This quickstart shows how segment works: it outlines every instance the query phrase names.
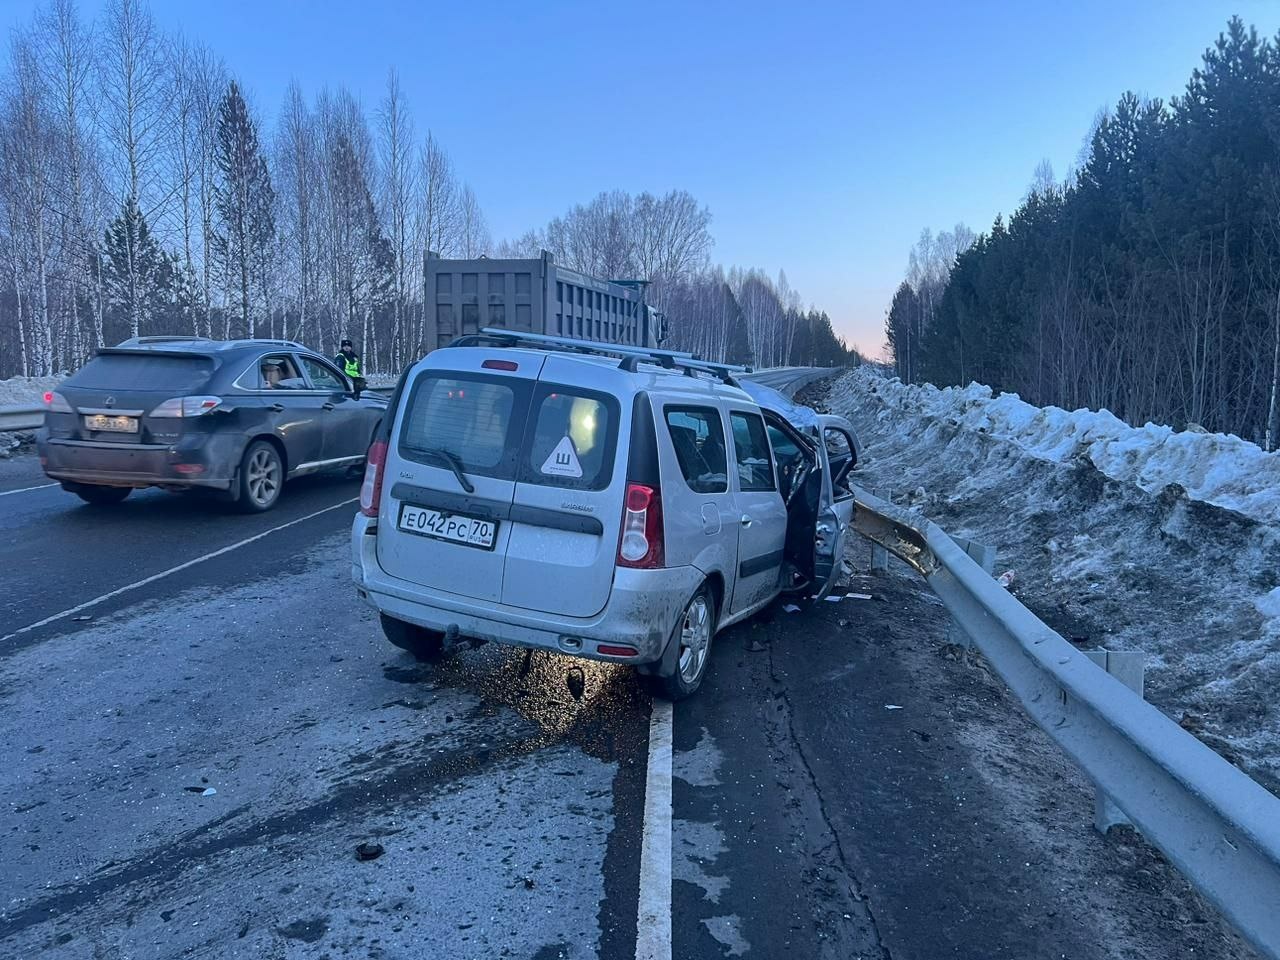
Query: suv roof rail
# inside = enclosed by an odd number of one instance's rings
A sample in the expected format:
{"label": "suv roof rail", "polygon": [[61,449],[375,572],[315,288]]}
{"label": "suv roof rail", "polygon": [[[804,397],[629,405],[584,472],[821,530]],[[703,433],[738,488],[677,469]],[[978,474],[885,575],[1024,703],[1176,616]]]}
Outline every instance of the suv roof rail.
{"label": "suv roof rail", "polygon": [[486,327],[481,329],[478,334],[465,335],[454,340],[449,345],[455,347],[488,345],[510,347],[523,345],[600,356],[621,356],[620,369],[635,373],[640,362],[654,363],[668,370],[682,369],[687,374],[692,375],[694,371],[713,373],[726,384],[737,385],[731,374],[750,372],[748,367],[704,361],[691,353],[541,334]]}
{"label": "suv roof rail", "polygon": [[211,338],[194,335],[151,335],[149,336],[139,336],[128,338],[117,345],[118,347],[139,346],[150,344],[194,342],[211,342]]}
{"label": "suv roof rail", "polygon": [[240,340],[231,342],[239,344],[259,344],[277,346],[281,346],[298,349],[309,349],[297,341],[285,339],[259,338],[247,338]]}

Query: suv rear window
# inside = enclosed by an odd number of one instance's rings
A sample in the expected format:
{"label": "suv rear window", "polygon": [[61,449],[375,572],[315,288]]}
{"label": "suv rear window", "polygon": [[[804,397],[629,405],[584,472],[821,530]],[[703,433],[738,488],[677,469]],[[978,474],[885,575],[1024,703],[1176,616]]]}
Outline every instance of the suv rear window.
{"label": "suv rear window", "polygon": [[514,453],[519,447],[519,430],[523,423],[513,424],[512,410],[524,408],[523,398],[528,394],[527,381],[474,375],[464,376],[423,375],[414,385],[400,431],[398,447],[401,455],[409,459],[434,465],[437,461],[428,451],[442,450],[456,457],[466,471],[509,480],[514,474]]}
{"label": "suv rear window", "polygon": [[85,366],[66,381],[67,386],[126,391],[168,391],[197,393],[204,387],[213,371],[213,360],[202,356],[182,357],[139,353],[133,354],[104,354],[91,359]]}
{"label": "suv rear window", "polygon": [[618,403],[613,397],[575,388],[543,383],[536,390],[522,462],[521,482],[586,490],[599,490],[607,487],[611,479],[617,435]]}

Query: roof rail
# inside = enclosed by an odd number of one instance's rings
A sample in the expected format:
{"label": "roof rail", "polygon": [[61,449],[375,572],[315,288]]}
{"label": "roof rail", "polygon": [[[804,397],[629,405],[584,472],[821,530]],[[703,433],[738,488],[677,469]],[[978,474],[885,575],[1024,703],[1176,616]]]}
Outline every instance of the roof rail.
{"label": "roof rail", "polygon": [[157,343],[204,342],[208,342],[210,338],[194,335],[151,335],[149,336],[138,336],[129,338],[116,345],[120,347],[135,346]]}
{"label": "roof rail", "polygon": [[486,327],[481,329],[478,334],[464,335],[449,343],[453,347],[490,345],[501,346],[517,346],[522,344],[545,349],[552,349],[598,356],[617,356],[622,358],[618,368],[635,373],[640,362],[654,363],[668,370],[683,369],[687,374],[696,371],[713,373],[726,384],[736,385],[732,373],[749,372],[749,368],[701,360],[692,353],[533,333]]}
{"label": "roof rail", "polygon": [[308,349],[305,345],[293,340],[265,338],[249,338],[235,342],[246,343],[266,344],[299,349]]}

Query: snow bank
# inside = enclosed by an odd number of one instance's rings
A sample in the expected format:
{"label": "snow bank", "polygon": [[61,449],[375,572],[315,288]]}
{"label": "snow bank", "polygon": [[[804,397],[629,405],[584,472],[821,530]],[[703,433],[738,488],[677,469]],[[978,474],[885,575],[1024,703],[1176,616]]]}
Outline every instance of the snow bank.
{"label": "snow bank", "polygon": [[1036,408],[1010,392],[993,398],[991,388],[974,383],[967,387],[939,389],[931,385],[913,386],[860,371],[851,376],[861,381],[855,389],[876,393],[891,410],[912,415],[944,419],[961,429],[977,431],[1013,443],[1032,456],[1059,463],[1083,457],[1112,479],[1131,482],[1150,493],[1158,493],[1172,483],[1184,488],[1191,499],[1232,510],[1269,523],[1280,519],[1280,453],[1264,453],[1259,446],[1231,435],[1190,432],[1150,423],[1140,428],[1130,427],[1106,410],[1066,410],[1056,407]]}
{"label": "snow bank", "polygon": [[54,389],[64,379],[62,375],[46,377],[16,377],[0,381],[0,405],[25,405],[41,403],[45,392]]}
{"label": "snow bank", "polygon": [[1067,638],[1084,648],[1134,649],[1146,652],[1147,698],[1228,758],[1280,793],[1280,516],[1280,457],[1232,436],[1175,431],[1159,425],[1131,428],[1106,411],[1042,409],[979,385],[946,389],[905,385],[860,367],[829,386],[823,404],[857,426],[863,446],[856,482],[871,488],[911,493],[912,505],[952,533],[997,546],[999,571],[1015,570],[1014,591],[1022,601]]}

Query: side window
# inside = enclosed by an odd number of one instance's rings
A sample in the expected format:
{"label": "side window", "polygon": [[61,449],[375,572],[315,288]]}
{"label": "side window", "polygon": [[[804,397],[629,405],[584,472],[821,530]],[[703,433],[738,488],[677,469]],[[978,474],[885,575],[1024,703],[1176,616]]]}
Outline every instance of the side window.
{"label": "side window", "polygon": [[256,365],[239,378],[236,384],[247,389],[306,389],[307,385],[298,370],[292,357],[285,355],[273,355],[260,358]]}
{"label": "side window", "polygon": [[348,388],[338,374],[327,366],[309,357],[302,357],[302,363],[313,387],[318,390],[324,390],[336,392],[345,392]]}
{"label": "side window", "polygon": [[844,430],[828,426],[824,431],[824,440],[832,473],[834,496],[838,499],[846,499],[853,496],[849,481],[849,472],[856,463],[856,457],[850,437]]}
{"label": "side window", "polygon": [[723,493],[728,490],[726,451],[720,413],[713,408],[693,407],[665,407],[665,417],[672,444],[684,478],[691,490],[701,494]]}
{"label": "side window", "polygon": [[799,482],[804,468],[810,459],[784,431],[773,425],[768,425],[767,430],[777,464],[776,471],[778,479],[778,487],[786,500],[790,497],[795,484]]}
{"label": "side window", "polygon": [[776,485],[769,445],[763,419],[757,414],[731,412],[730,417],[740,489],[744,491],[759,491],[776,490]]}

